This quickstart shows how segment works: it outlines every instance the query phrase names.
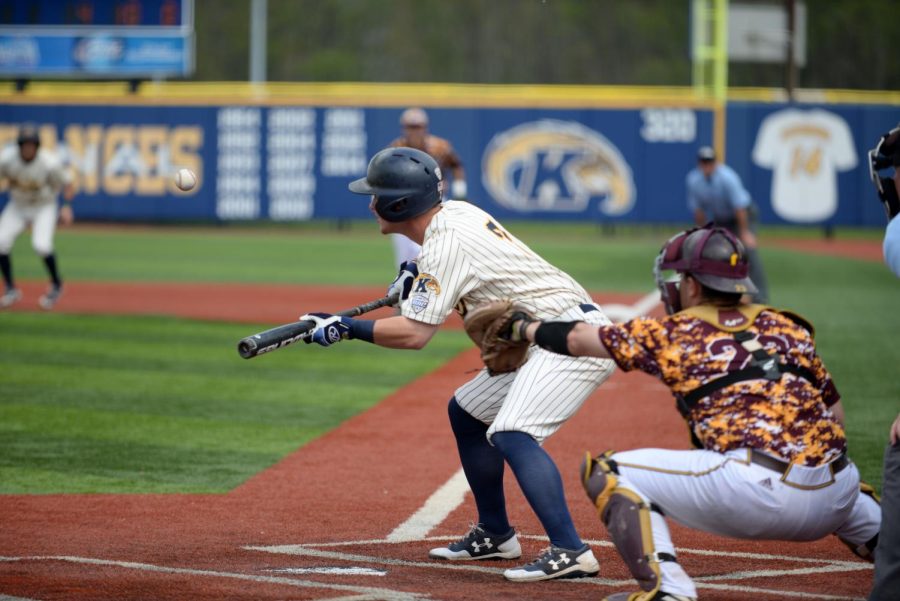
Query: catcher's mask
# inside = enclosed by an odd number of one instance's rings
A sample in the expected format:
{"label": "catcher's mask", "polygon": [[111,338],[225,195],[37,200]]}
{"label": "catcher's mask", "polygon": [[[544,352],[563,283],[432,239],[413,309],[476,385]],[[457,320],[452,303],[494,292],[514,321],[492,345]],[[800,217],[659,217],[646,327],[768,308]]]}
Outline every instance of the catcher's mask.
{"label": "catcher's mask", "polygon": [[673,236],[665,243],[655,261],[654,276],[668,314],[674,314],[682,310],[679,292],[679,286],[685,273],[689,274],[705,287],[722,292],[756,294],[758,290],[749,277],[749,266],[743,244],[729,231],[711,224],[690,229]]}
{"label": "catcher's mask", "polygon": [[885,208],[887,218],[890,220],[900,212],[900,195],[893,179],[882,177],[879,172],[889,167],[900,168],[900,124],[898,126],[882,136],[875,148],[868,152],[868,160],[869,174],[878,195]]}
{"label": "catcher's mask", "polygon": [[401,147],[385,149],[374,155],[368,166],[366,177],[354,181],[348,186],[351,192],[375,196],[374,208],[377,214],[383,219],[390,222],[402,222],[422,214],[441,203],[443,182],[440,169],[435,160],[428,154],[413,148]]}

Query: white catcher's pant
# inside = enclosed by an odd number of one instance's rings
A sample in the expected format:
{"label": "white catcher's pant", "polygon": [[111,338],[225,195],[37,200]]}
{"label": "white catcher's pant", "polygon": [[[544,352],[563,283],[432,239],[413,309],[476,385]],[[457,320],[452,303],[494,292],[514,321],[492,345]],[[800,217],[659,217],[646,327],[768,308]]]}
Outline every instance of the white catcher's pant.
{"label": "white catcher's pant", "polygon": [[28,223],[32,223],[32,247],[39,256],[45,257],[53,253],[54,247],[53,242],[58,216],[58,208],[55,202],[45,203],[34,205],[21,205],[10,200],[0,215],[0,254],[9,254],[17,237],[24,229]]}
{"label": "white catcher's pant", "polygon": [[[568,419],[574,415],[591,393],[611,375],[615,366],[612,360],[592,358],[577,358],[556,354],[532,345],[526,363],[515,372],[491,376],[484,368],[471,380],[456,390],[455,397],[461,408],[474,417],[490,426],[486,434],[489,441],[494,432],[517,431],[528,433],[540,443],[558,430]],[[557,321],[585,321],[595,325],[610,324],[609,320],[601,310],[584,311],[580,304],[571,308],[558,317]]]}
{"label": "white catcher's pant", "polygon": [[[666,516],[688,527],[735,538],[804,541],[814,540],[836,532],[846,536],[852,532],[860,545],[873,537],[880,528],[880,507],[869,497],[859,494],[859,472],[852,463],[834,476],[829,466],[814,468],[793,466],[785,476],[749,461],[749,450],[742,449],[721,453],[704,450],[639,449],[613,454],[619,473],[618,486],[631,490],[648,502],[654,502],[662,508]],[[661,562],[662,591],[697,598],[693,583],[678,563]],[[652,536],[656,552],[675,553],[665,519],[656,512],[651,512]]]}

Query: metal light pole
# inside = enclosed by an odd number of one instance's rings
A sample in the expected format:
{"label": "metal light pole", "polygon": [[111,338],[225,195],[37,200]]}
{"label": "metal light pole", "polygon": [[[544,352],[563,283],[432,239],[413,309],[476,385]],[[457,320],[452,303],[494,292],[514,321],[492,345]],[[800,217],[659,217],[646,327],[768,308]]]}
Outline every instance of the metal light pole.
{"label": "metal light pole", "polygon": [[267,81],[266,62],[267,36],[267,0],[251,0],[250,45],[250,82],[261,83]]}

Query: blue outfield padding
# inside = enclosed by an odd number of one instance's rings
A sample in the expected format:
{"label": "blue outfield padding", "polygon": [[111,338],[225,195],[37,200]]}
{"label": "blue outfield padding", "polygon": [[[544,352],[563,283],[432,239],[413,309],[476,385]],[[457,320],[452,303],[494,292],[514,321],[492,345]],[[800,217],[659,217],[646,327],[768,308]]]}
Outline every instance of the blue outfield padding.
{"label": "blue outfield padding", "polygon": [[[398,120],[403,108],[218,105],[169,106],[56,104],[38,105],[0,104],[0,144],[12,144],[18,123],[33,122],[41,128],[43,146],[56,149],[75,172],[78,186],[77,211],[80,219],[127,221],[229,220],[295,220],[369,217],[366,200],[347,191],[347,183],[363,175],[369,158],[400,134]],[[685,175],[695,164],[696,148],[713,143],[713,109],[675,106],[670,108],[428,108],[431,133],[450,139],[466,168],[469,199],[501,219],[575,220],[624,223],[690,222],[685,196]],[[731,102],[727,109],[726,160],[740,175],[759,208],[762,222],[787,224],[882,225],[885,217],[867,176],[866,153],[881,134],[900,122],[900,107],[881,105],[785,105]],[[183,166],[198,173],[199,186],[187,193],[175,189],[172,175]]]}

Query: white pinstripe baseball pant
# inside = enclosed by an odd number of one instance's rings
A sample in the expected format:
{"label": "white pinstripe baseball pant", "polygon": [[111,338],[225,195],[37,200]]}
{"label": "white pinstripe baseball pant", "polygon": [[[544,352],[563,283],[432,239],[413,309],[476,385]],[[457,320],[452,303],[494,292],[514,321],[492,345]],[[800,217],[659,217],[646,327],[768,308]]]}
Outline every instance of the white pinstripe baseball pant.
{"label": "white pinstripe baseball pant", "polygon": [[[576,358],[556,354],[532,345],[525,364],[515,372],[491,376],[484,368],[471,380],[457,389],[455,396],[458,404],[469,414],[490,426],[487,432],[488,441],[496,431],[518,431],[528,433],[541,443],[573,416],[592,392],[610,376],[616,366],[612,360],[592,358]],[[609,319],[594,305],[586,304],[572,307],[552,321],[584,321],[597,325],[610,324]]]}

